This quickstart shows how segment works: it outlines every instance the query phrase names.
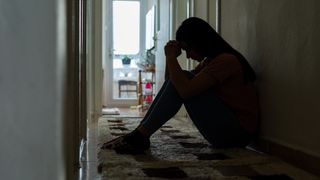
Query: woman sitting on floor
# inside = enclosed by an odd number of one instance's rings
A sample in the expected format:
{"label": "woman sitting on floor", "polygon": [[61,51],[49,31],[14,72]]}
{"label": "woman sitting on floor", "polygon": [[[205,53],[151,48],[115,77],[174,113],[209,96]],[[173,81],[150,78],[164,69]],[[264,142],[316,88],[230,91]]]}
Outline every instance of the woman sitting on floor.
{"label": "woman sitting on floor", "polygon": [[[222,39],[208,23],[196,17],[192,17],[185,20],[176,32],[176,40],[172,40],[167,43],[165,47],[165,51],[168,74],[168,78],[163,85],[145,116],[138,127],[133,131],[125,136],[119,137],[104,144],[102,148],[114,149],[117,153],[132,154],[142,153],[150,147],[150,136],[175,115],[179,110],[183,103],[191,119],[204,138],[216,148],[246,147],[257,133],[258,127],[258,102],[256,92],[254,85],[255,77],[255,73],[245,58],[237,51],[230,46],[226,41]],[[199,62],[198,66],[190,72],[182,70],[177,60],[182,50],[186,51],[187,57]]]}

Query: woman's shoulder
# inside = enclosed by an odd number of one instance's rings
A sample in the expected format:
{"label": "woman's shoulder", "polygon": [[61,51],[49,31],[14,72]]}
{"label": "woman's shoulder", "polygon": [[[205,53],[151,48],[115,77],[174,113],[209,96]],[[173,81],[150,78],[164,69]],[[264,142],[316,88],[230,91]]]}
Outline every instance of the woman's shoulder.
{"label": "woman's shoulder", "polygon": [[231,64],[240,65],[238,58],[238,57],[233,54],[229,53],[223,53],[213,58],[208,58],[208,63],[206,64],[219,64],[221,63],[226,64],[224,63]]}

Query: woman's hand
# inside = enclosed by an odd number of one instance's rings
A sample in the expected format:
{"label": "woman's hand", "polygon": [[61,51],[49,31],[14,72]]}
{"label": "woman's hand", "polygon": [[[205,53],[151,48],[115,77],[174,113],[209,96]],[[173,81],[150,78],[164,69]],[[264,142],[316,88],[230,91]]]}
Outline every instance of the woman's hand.
{"label": "woman's hand", "polygon": [[181,48],[179,42],[172,40],[168,42],[167,43],[164,48],[165,53],[166,57],[175,58],[177,58],[180,54],[181,56]]}

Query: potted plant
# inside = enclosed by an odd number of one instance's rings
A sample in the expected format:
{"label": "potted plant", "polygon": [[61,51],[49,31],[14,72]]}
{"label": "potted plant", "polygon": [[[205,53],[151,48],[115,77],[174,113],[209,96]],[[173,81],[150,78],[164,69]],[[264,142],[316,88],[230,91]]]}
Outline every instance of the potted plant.
{"label": "potted plant", "polygon": [[122,58],[122,64],[125,65],[130,65],[131,62],[131,58],[126,55]]}

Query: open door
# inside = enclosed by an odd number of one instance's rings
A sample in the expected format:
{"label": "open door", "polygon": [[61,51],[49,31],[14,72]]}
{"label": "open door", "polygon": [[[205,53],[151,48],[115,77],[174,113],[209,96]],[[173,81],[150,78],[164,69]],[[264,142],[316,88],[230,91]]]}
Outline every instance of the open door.
{"label": "open door", "polygon": [[[144,46],[142,42],[143,38],[141,35],[143,32],[143,28],[144,23],[143,18],[143,5],[141,1],[137,0],[131,0],[125,1],[113,0],[105,2],[104,9],[104,15],[103,19],[104,25],[103,36],[103,49],[106,50],[103,54],[104,86],[103,92],[104,96],[103,104],[108,107],[127,107],[138,104],[138,76],[139,68],[136,64],[142,57]],[[130,16],[128,16],[128,12],[130,12]]]}

